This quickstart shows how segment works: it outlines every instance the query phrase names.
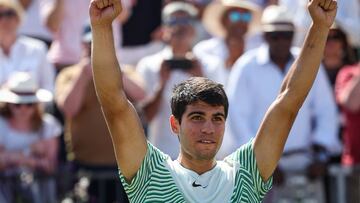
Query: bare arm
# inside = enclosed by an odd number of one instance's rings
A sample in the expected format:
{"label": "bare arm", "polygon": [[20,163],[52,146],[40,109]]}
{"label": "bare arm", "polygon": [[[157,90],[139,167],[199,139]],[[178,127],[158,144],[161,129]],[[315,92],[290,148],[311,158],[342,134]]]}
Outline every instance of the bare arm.
{"label": "bare arm", "polygon": [[327,37],[329,29],[335,19],[337,5],[336,1],[330,0],[310,0],[308,7],[313,20],[313,23],[306,38],[299,57],[294,63],[283,81],[279,95],[270,107],[266,114],[255,139],[254,146],[254,150],[259,170],[263,180],[267,180],[273,173],[283,152],[284,146],[293,123],[296,117],[298,112],[311,88],[318,71]]}
{"label": "bare arm", "polygon": [[[83,104],[83,99],[85,95],[87,86],[92,82],[92,71],[90,65],[90,58],[86,58],[81,61],[78,65],[80,69],[76,77],[72,78],[67,78],[61,73],[56,82],[57,83],[56,94],[56,102],[59,107],[64,113],[66,117],[71,118],[77,115]],[[74,66],[69,68],[75,68]]]}
{"label": "bare arm", "polygon": [[143,88],[135,81],[125,74],[123,74],[124,88],[126,93],[131,101],[136,103],[144,99],[145,97],[145,92]]}
{"label": "bare arm", "polygon": [[[338,98],[339,103],[347,109],[354,112],[358,111],[360,108],[360,75],[353,77],[348,83],[346,87],[345,86]],[[360,63],[359,66],[360,68]]]}
{"label": "bare arm", "polygon": [[63,16],[62,17],[64,10],[64,1],[62,0],[55,0],[54,6],[53,4],[51,8],[51,9],[47,14],[47,16],[45,22],[46,27],[52,32],[55,33],[57,32],[61,23]]}
{"label": "bare arm", "polygon": [[90,6],[90,15],[93,34],[92,61],[94,82],[98,98],[102,108],[105,119],[109,128],[113,143],[118,164],[122,173],[129,182],[132,179],[138,170],[145,156],[147,150],[147,146],[142,126],[134,108],[127,99],[123,87],[121,73],[119,65],[115,53],[114,42],[111,23],[118,15],[121,11],[121,5],[120,0],[92,0]]}

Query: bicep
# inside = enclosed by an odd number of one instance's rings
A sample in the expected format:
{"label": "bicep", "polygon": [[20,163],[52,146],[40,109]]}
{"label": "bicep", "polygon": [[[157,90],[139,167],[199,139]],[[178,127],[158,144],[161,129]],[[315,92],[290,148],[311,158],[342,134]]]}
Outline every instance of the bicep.
{"label": "bicep", "polygon": [[112,139],[116,157],[118,165],[122,173],[127,180],[131,180],[139,169],[144,158],[146,154],[147,146],[144,131],[139,118],[135,109],[132,104],[128,100],[126,108],[124,108],[120,111],[104,112],[107,123]]}
{"label": "bicep", "polygon": [[289,106],[293,104],[287,103],[286,99],[280,97],[276,100],[275,100],[266,113],[264,118],[257,133],[254,143],[254,150],[260,173],[263,179],[266,180],[270,177],[275,169],[282,154],[287,138],[297,114],[297,110],[295,113]]}

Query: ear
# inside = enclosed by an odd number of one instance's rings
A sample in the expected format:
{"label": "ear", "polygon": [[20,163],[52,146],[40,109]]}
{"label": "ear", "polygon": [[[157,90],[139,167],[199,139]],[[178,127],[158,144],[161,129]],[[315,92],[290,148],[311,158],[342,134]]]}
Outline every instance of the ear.
{"label": "ear", "polygon": [[174,134],[178,135],[180,131],[180,126],[179,122],[175,117],[174,115],[171,115],[169,121],[170,119],[170,125],[172,130]]}

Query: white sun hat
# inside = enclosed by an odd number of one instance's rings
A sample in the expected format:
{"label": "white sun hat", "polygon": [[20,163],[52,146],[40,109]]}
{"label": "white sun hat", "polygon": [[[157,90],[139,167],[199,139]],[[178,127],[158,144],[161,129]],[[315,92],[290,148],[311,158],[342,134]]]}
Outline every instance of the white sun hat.
{"label": "white sun hat", "polygon": [[248,32],[253,32],[257,31],[260,23],[261,13],[261,9],[258,5],[254,3],[249,0],[218,0],[214,1],[207,6],[204,12],[202,21],[204,25],[208,32],[214,36],[220,37],[224,37],[226,33],[225,29],[222,24],[221,21],[223,15],[227,9],[234,7],[246,9],[252,12],[252,18],[251,22],[249,26]]}
{"label": "white sun hat", "polygon": [[294,31],[294,27],[293,20],[291,15],[288,11],[286,7],[277,5],[271,5],[267,7],[266,7],[264,11],[261,20],[263,33],[264,32],[285,31]]}
{"label": "white sun hat", "polygon": [[53,96],[51,92],[47,90],[39,88],[37,83],[34,79],[29,73],[25,72],[17,72],[10,76],[10,77],[6,84],[4,85],[0,91],[0,102],[11,103],[16,104],[33,103],[44,102],[48,102],[52,101]]}

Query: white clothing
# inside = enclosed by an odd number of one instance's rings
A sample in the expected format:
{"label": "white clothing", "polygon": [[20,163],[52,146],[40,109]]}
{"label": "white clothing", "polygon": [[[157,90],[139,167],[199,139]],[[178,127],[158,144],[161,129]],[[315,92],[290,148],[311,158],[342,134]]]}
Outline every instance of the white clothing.
{"label": "white clothing", "polygon": [[[207,40],[204,40],[195,45],[193,49],[195,56],[201,60],[205,60],[210,57],[216,57],[222,59],[224,62],[228,56],[228,50],[224,39],[219,37],[214,37]],[[246,38],[245,43],[245,50],[250,50],[256,48],[262,44],[263,40],[262,35],[258,33]]]}
{"label": "white clothing", "polygon": [[48,29],[44,26],[44,22],[41,9],[40,8],[40,1],[42,0],[32,0],[31,4],[30,4],[25,13],[22,24],[21,25],[18,32],[21,34],[29,36],[38,37],[51,41],[52,37],[52,35]]}
{"label": "white clothing", "polygon": [[[82,39],[81,39],[83,32],[85,26],[88,21],[89,17],[88,11],[90,0],[63,0],[64,7],[61,21],[59,26],[59,30],[55,33],[53,33],[54,38],[51,46],[49,52],[49,58],[52,63],[67,64],[73,64],[77,63],[80,59],[82,51]],[[44,8],[48,14],[55,4],[55,0],[42,0]]]}
{"label": "white clothing", "polygon": [[12,46],[9,56],[5,55],[2,49],[0,47],[0,85],[4,84],[10,76],[12,74],[17,71],[21,71],[28,72],[33,76],[38,83],[40,88],[46,89],[52,92],[54,91],[54,86],[55,70],[52,64],[50,64],[46,56],[47,54],[47,49],[45,44],[39,40],[21,36],[17,38],[15,42]]}
{"label": "white clothing", "polygon": [[[220,155],[233,151],[237,147],[245,143],[251,138],[255,136],[262,120],[268,108],[275,99],[279,92],[283,80],[286,73],[282,71],[270,60],[268,46],[264,44],[260,48],[252,50],[244,54],[235,64],[229,78],[228,85],[226,90],[229,98],[229,115],[222,147],[220,150]],[[340,144],[337,138],[338,130],[338,120],[336,106],[330,85],[322,68],[321,67],[313,86],[308,96],[299,112],[292,128],[285,146],[284,152],[301,149],[306,150],[314,143],[326,147],[329,152],[340,153]],[[280,161],[280,165],[283,169],[302,170],[311,159],[307,153],[297,155],[288,157]],[[293,58],[286,64],[286,72],[289,70],[290,66],[298,55],[299,49],[293,48],[291,51]]]}
{"label": "white clothing", "polygon": [[136,66],[139,61],[148,56],[154,55],[154,54],[159,52],[160,51],[164,48],[164,44],[161,42],[149,42],[148,44],[135,46],[123,47],[119,46],[117,51],[117,55],[119,60],[121,64],[127,64]]}
{"label": "white clothing", "polygon": [[[149,122],[148,129],[148,138],[151,143],[165,153],[169,155],[172,159],[176,159],[179,153],[179,142],[177,136],[173,134],[170,127],[169,120],[171,114],[170,101],[172,94],[172,90],[175,85],[189,78],[190,75],[179,70],[172,71],[163,93],[161,105],[155,117]],[[138,63],[137,70],[144,80],[144,86],[147,94],[146,97],[148,98],[154,96],[156,88],[158,87],[160,67],[164,59],[168,59],[172,57],[172,52],[170,48],[166,47],[161,51],[153,55],[145,57]]]}
{"label": "white clothing", "polygon": [[220,59],[221,58],[209,57],[204,57],[205,58],[199,59],[203,67],[204,73],[205,76],[210,79],[221,84],[225,87],[226,87],[231,70],[231,67],[229,68],[226,67],[225,61]]}
{"label": "white clothing", "polygon": [[22,152],[27,155],[31,149],[31,145],[41,140],[49,139],[60,136],[62,130],[60,124],[54,117],[49,114],[45,114],[43,117],[43,128],[36,132],[22,132],[12,129],[9,124],[4,118],[0,117],[0,145],[4,146],[6,151],[15,151]]}
{"label": "white clothing", "polygon": [[[350,44],[356,47],[360,47],[360,0],[337,0],[338,8],[336,18],[336,22],[347,35],[349,39]],[[293,15],[293,19],[297,30],[294,41],[294,45],[298,46],[302,45],[306,35],[308,27],[309,27],[312,21],[307,9],[307,5],[308,1],[300,0],[279,0],[279,4],[284,6],[288,8],[289,13]]]}
{"label": "white clothing", "polygon": [[[238,171],[240,167],[240,164],[236,162],[228,163],[224,161],[218,161],[215,167],[209,171],[203,174],[199,175],[195,172],[184,167],[177,161],[173,161],[170,159],[168,159],[166,165],[173,177],[175,182],[180,190],[187,199],[188,202],[230,202],[231,197],[232,193],[226,192],[216,192],[220,189],[223,191],[234,191],[235,179],[236,171]],[[219,194],[214,197],[208,194]],[[190,184],[193,187],[189,187]],[[221,185],[221,188],[218,186]]]}
{"label": "white clothing", "polygon": [[[203,67],[204,73],[205,76],[219,83],[224,85],[226,87],[228,80],[230,74],[231,68],[227,67],[226,66],[225,62],[228,56],[228,49],[225,42],[223,38],[216,37],[206,40],[204,40],[195,45],[193,50],[194,54],[201,63]],[[245,46],[245,50],[250,50],[260,46],[263,38],[259,35],[254,35],[251,39],[246,42]]]}

